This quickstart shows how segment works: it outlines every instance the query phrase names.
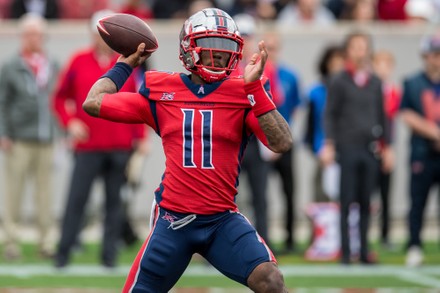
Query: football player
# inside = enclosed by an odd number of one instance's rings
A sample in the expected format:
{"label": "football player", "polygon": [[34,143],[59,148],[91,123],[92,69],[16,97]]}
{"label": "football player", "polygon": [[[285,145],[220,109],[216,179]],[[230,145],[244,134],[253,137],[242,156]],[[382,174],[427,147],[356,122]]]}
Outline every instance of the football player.
{"label": "football player", "polygon": [[113,121],[128,123],[145,123],[152,127],[161,138],[166,158],[165,169],[161,182],[155,193],[155,208],[151,218],[152,230],[137,255],[122,292],[168,292],[178,280],[188,265],[194,252],[202,255],[216,268],[225,275],[257,292],[287,292],[282,275],[270,250],[251,224],[239,211],[235,203],[241,159],[250,136],[255,135],[274,152],[286,152],[292,147],[292,137],[288,125],[279,113],[271,99],[268,80],[261,76],[267,59],[267,54],[263,40],[258,44],[259,52],[254,55],[247,66],[242,77],[229,77],[242,55],[243,40],[232,18],[222,10],[210,8],[199,11],[186,20],[180,34],[180,59],[190,74],[152,71],[146,71],[143,85],[138,93],[117,93],[134,68],[143,62],[149,56],[141,56],[146,44],[140,44],[137,52],[127,57],[120,56],[118,63],[93,85],[83,105],[84,110],[91,115]]}

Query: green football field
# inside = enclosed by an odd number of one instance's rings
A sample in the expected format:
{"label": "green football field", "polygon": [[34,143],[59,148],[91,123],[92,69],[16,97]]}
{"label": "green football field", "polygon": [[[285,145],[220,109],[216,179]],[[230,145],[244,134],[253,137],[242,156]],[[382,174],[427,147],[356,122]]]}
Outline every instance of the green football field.
{"label": "green football field", "polygon": [[[363,266],[359,265],[343,266],[333,262],[309,262],[304,259],[301,252],[277,257],[281,269],[285,277],[286,283],[291,292],[382,292],[386,293],[403,292],[440,292],[440,247],[438,243],[430,243],[425,247],[426,257],[426,264],[420,268],[410,269],[404,266],[404,253],[402,248],[398,247],[392,251],[385,250],[375,244],[374,248],[380,261],[379,265]],[[75,254],[71,265],[62,270],[56,270],[48,260],[42,261],[36,257],[34,244],[23,245],[24,255],[21,260],[13,262],[0,261],[0,293],[38,293],[43,292],[50,293],[55,292],[59,293],[120,292],[123,285],[132,260],[136,254],[138,245],[123,250],[120,257],[120,265],[116,268],[111,270],[98,266],[99,246],[95,244],[87,244],[83,252]],[[204,261],[199,258],[195,258],[172,292],[204,292],[208,293],[233,292],[249,292],[249,290],[223,276]]]}

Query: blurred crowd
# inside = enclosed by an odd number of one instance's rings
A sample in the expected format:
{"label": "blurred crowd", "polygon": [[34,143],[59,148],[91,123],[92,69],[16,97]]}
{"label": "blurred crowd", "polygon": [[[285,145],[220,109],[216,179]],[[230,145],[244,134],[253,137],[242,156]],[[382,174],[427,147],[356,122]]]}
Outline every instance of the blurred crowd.
{"label": "blurred crowd", "polygon": [[171,0],[167,1],[155,0],[97,0],[93,1],[83,0],[74,1],[64,0],[0,0],[0,18],[17,18],[27,12],[37,13],[48,19],[89,19],[95,11],[105,9],[134,14],[145,19],[161,19],[186,18],[194,12],[202,8],[215,6],[225,11],[232,16],[242,13],[251,14],[255,19],[277,21],[283,25],[302,23],[330,24],[339,21],[354,21],[361,22],[384,21],[419,21],[438,22],[440,13],[440,0],[434,0]]}
{"label": "blurred crowd", "polygon": [[[227,11],[235,20],[246,42],[243,55],[244,63],[255,47],[256,21],[270,20],[284,27],[303,23],[329,24],[339,21],[420,21],[435,23],[440,19],[440,0],[222,0],[119,1],[15,0],[0,0],[2,18],[20,18],[21,48],[19,53],[3,65],[0,77],[0,147],[6,158],[5,212],[2,216],[6,237],[3,253],[7,260],[19,259],[21,255],[17,228],[25,179],[35,176],[38,225],[40,234],[38,252],[41,257],[55,257],[55,266],[62,267],[69,265],[72,250],[81,243],[79,235],[85,223],[84,215],[93,181],[99,177],[104,178],[106,193],[101,262],[106,267],[116,266],[120,240],[130,244],[138,239],[127,218],[127,189],[138,187],[143,160],[148,152],[148,135],[143,126],[123,126],[101,121],[97,124],[82,112],[81,105],[90,86],[115,63],[117,57],[100,38],[94,25],[98,18],[115,11],[133,14],[145,19],[185,18],[200,9],[215,6]],[[289,68],[278,57],[282,43],[275,29],[264,36],[270,56],[265,73],[270,79],[274,101],[283,117],[293,126],[298,107],[307,109],[305,137],[295,137],[296,145],[305,142],[318,165],[312,189],[315,203],[337,203],[340,220],[337,224],[337,255],[343,264],[349,264],[355,259],[366,265],[377,262],[370,252],[368,234],[372,194],[379,189],[381,198],[381,243],[390,248],[390,180],[394,167],[395,117],[401,112],[404,121],[412,131],[409,187],[410,203],[408,222],[407,265],[416,266],[423,262],[423,243],[421,236],[425,206],[431,185],[439,182],[440,158],[440,106],[437,101],[440,97],[440,36],[436,35],[423,39],[420,52],[425,65],[401,84],[392,79],[395,61],[392,51],[374,49],[372,37],[361,31],[354,31],[340,44],[333,43],[323,48],[316,69],[319,77],[310,89],[302,88],[300,68]],[[271,246],[268,206],[267,181],[272,171],[280,176],[285,237],[277,253],[298,253],[296,237],[294,150],[280,156],[273,154],[256,141],[250,142],[243,164],[243,174],[248,177],[257,230]],[[60,230],[60,240],[55,249],[47,243],[47,234],[52,222],[50,218],[50,160],[53,150],[53,143],[57,133],[67,140],[74,155],[75,163]],[[90,46],[75,53],[65,65],[52,60],[44,49],[46,19],[92,19]],[[349,240],[351,225],[348,218],[355,203],[359,218],[355,224],[360,244],[355,254]],[[142,73],[150,67],[148,63],[133,74],[126,91],[135,91],[140,85]],[[337,165],[338,173],[333,191],[323,185],[324,178]],[[27,80],[27,86],[23,87],[20,80]]]}

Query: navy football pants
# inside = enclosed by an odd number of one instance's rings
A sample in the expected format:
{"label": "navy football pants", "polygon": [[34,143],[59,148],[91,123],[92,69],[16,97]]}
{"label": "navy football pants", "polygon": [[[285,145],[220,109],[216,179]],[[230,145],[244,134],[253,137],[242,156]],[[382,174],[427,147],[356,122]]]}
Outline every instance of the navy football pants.
{"label": "navy football pants", "polygon": [[[152,229],[149,235],[138,254],[129,273],[123,292],[143,293],[152,292],[168,292],[178,280],[188,265],[194,253],[198,253],[207,259],[215,268],[228,277],[247,286],[247,279],[255,267],[264,262],[275,261],[274,256],[255,229],[242,214],[228,211],[213,215],[199,215],[191,221],[191,216],[165,210],[156,206]],[[173,227],[174,223],[185,218],[189,220]]]}

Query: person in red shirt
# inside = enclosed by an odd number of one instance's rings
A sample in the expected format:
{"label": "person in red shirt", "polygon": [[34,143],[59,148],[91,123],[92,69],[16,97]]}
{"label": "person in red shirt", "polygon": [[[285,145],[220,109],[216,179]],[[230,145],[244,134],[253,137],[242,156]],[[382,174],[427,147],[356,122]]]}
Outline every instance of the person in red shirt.
{"label": "person in red shirt", "polygon": [[199,11],[186,20],[180,34],[180,59],[190,74],[154,71],[146,72],[145,81],[138,93],[118,93],[134,68],[149,56],[141,57],[146,44],[140,44],[137,52],[127,57],[120,56],[118,63],[92,86],[82,107],[89,115],[108,120],[126,123],[147,123],[161,138],[166,159],[164,175],[155,195],[156,204],[152,218],[150,233],[135,259],[122,292],[168,292],[184,272],[194,253],[199,253],[223,274],[257,292],[287,292],[282,275],[270,250],[251,224],[239,211],[235,201],[241,160],[250,136],[255,135],[274,152],[286,152],[292,147],[292,137],[288,125],[277,110],[270,97],[267,78],[262,77],[267,55],[263,40],[258,44],[259,52],[254,54],[244,72],[244,78],[228,77],[236,67],[242,55],[243,40],[232,18],[220,9],[210,8]]}
{"label": "person in red shirt", "polygon": [[[120,193],[121,186],[125,183],[125,169],[136,142],[141,143],[138,147],[142,150],[145,134],[145,128],[142,124],[134,125],[127,125],[93,118],[86,114],[81,107],[90,88],[97,79],[115,64],[117,57],[112,49],[107,46],[98,34],[95,24],[101,17],[109,15],[112,11],[99,11],[92,17],[92,46],[87,49],[81,50],[72,56],[62,74],[55,92],[53,103],[54,109],[61,125],[67,132],[71,140],[74,153],[74,165],[67,202],[62,222],[61,236],[55,257],[55,267],[63,267],[69,264],[72,247],[76,242],[83,223],[82,219],[93,182],[99,175],[103,178],[105,187],[105,213],[103,243],[101,261],[104,266],[111,267],[116,266],[117,248],[120,234],[122,215]],[[136,90],[134,78],[130,78],[121,90],[135,92]]]}
{"label": "person in red shirt", "polygon": [[407,1],[408,0],[378,0],[377,5],[377,9],[378,19],[382,21],[403,21],[407,20],[407,16],[405,10],[405,5]]}
{"label": "person in red shirt", "polygon": [[154,16],[152,10],[148,5],[146,1],[138,0],[127,0],[122,3],[122,4],[119,10],[120,13],[131,14],[136,16],[142,19],[152,19]]}

